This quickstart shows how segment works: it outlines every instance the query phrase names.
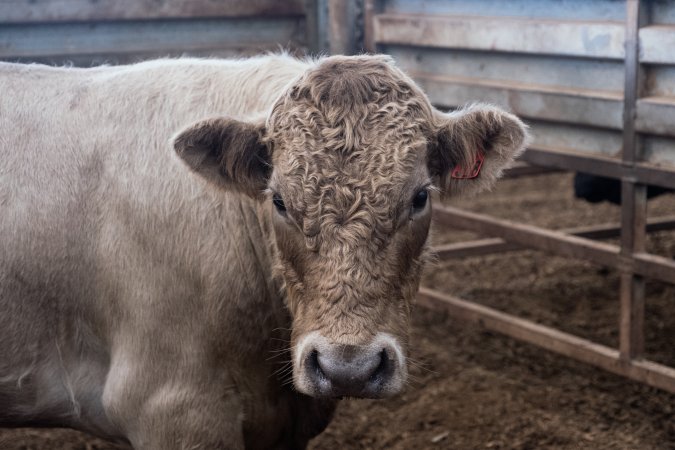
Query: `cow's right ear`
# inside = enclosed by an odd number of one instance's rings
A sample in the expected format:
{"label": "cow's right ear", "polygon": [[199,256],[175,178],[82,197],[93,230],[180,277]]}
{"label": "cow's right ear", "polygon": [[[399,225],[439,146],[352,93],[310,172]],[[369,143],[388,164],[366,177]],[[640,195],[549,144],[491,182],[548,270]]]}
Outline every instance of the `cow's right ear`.
{"label": "cow's right ear", "polygon": [[271,161],[269,148],[264,141],[264,125],[248,123],[224,117],[205,120],[194,124],[177,134],[173,141],[175,151],[191,169],[211,182],[226,189],[233,189],[258,199],[266,187],[271,171]]}

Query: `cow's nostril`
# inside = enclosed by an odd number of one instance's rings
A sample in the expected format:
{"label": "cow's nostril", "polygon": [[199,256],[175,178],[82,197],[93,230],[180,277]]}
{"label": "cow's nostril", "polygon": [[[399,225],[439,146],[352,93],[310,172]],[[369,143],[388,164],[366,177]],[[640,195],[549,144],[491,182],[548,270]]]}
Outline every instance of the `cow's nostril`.
{"label": "cow's nostril", "polygon": [[373,382],[378,381],[378,379],[385,375],[388,370],[388,367],[390,363],[387,353],[384,348],[378,355],[380,359],[379,363],[371,375],[369,381]]}
{"label": "cow's nostril", "polygon": [[307,363],[310,370],[320,377],[325,377],[326,376],[321,366],[319,359],[319,352],[315,349],[310,352],[307,359]]}

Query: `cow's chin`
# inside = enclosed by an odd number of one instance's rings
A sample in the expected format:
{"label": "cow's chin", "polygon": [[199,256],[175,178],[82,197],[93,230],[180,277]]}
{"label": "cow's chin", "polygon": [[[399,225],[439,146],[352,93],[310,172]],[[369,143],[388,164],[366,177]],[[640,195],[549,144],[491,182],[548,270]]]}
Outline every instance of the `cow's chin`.
{"label": "cow's chin", "polygon": [[304,335],[298,340],[293,356],[293,378],[296,389],[305,394],[320,398],[339,398],[346,397],[369,398],[383,398],[392,396],[403,390],[407,377],[406,358],[396,338],[389,333],[379,333],[366,345],[356,345],[333,343],[316,331]]}

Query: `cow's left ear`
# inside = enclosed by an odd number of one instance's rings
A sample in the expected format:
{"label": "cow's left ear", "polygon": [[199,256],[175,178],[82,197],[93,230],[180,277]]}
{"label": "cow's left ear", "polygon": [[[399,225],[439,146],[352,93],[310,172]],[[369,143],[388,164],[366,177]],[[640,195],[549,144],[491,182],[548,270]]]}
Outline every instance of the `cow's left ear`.
{"label": "cow's left ear", "polygon": [[232,189],[246,194],[254,198],[259,198],[266,187],[271,171],[270,151],[264,140],[264,125],[244,122],[228,118],[214,118],[195,123],[178,134],[173,141],[175,151],[193,171],[215,184],[226,189]]}
{"label": "cow's left ear", "polygon": [[431,175],[440,178],[440,185],[444,193],[455,194],[474,194],[492,187],[503,172],[523,150],[528,141],[527,126],[515,116],[495,107],[477,104],[455,112],[444,114],[437,111],[436,135],[429,147],[428,163]]}

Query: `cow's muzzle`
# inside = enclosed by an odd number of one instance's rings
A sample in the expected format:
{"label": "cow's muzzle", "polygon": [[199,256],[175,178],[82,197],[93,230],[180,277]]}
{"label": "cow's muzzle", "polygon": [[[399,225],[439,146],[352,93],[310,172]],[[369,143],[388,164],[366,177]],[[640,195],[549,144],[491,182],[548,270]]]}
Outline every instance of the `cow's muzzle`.
{"label": "cow's muzzle", "polygon": [[399,392],[404,385],[407,375],[405,359],[398,343],[394,337],[386,333],[379,333],[368,345],[352,345],[331,343],[317,332],[312,332],[302,338],[296,348],[294,374],[295,387],[302,392],[315,397],[346,397],[379,398],[391,396]]}

